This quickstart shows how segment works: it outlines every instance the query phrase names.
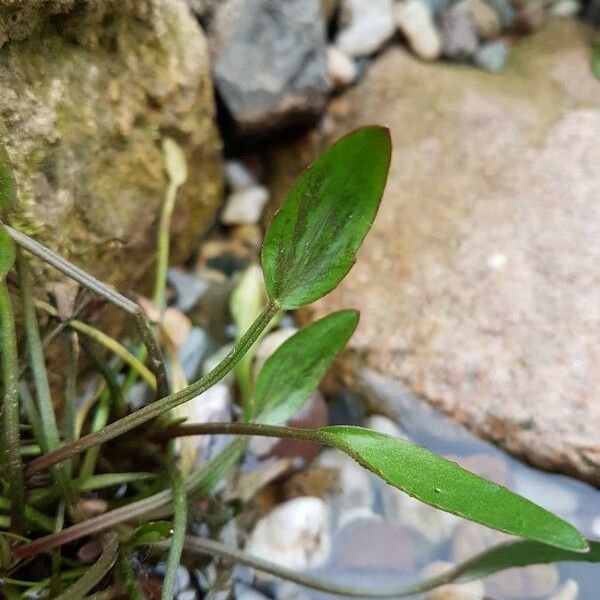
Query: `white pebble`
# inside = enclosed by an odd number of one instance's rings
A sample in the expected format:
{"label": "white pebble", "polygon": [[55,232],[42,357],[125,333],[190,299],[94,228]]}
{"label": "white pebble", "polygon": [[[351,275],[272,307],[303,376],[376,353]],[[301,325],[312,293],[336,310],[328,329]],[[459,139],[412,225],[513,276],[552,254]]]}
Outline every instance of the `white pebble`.
{"label": "white pebble", "polygon": [[336,449],[327,449],[320,454],[317,460],[319,466],[337,470],[339,481],[339,496],[338,498],[340,509],[347,509],[361,507],[370,507],[373,505],[375,496],[371,483],[371,479],[368,472],[345,454]]}
{"label": "white pebble", "polygon": [[256,185],[257,182],[253,174],[244,163],[238,160],[230,160],[225,163],[225,178],[227,183],[232,190],[237,191]]}
{"label": "white pebble", "polygon": [[[482,600],[485,596],[484,584],[480,581],[474,581],[464,584],[448,584],[435,589],[426,596],[426,600]],[[424,578],[434,577],[447,571],[454,566],[452,563],[438,561],[430,564],[422,570],[421,575]]]}
{"label": "white pebble", "polygon": [[419,0],[408,0],[397,5],[396,12],[396,24],[401,33],[404,35],[412,51],[419,57],[426,60],[435,60],[441,55],[441,37],[434,23],[430,10],[424,3]]}
{"label": "white pebble", "polygon": [[245,548],[247,552],[264,559],[272,561],[289,568],[301,570],[316,568],[323,565],[328,558],[331,550],[330,509],[320,498],[305,496],[288,501],[276,507],[258,522],[251,533]]}
{"label": "white pebble", "polygon": [[348,25],[342,28],[335,41],[336,45],[348,55],[357,57],[370,55],[379,50],[386,41],[391,38],[394,32],[393,0],[342,0],[342,14]]}
{"label": "white pebble", "polygon": [[254,186],[234,192],[227,198],[225,207],[221,216],[222,224],[229,225],[254,224],[259,222],[263,211],[269,199],[269,193],[267,189],[261,186]]}
{"label": "white pebble", "polygon": [[405,435],[397,424],[389,418],[383,415],[376,414],[369,417],[366,422],[366,427],[380,433],[393,436],[394,437],[407,437]]}
{"label": "white pebble", "polygon": [[581,8],[581,3],[577,0],[560,0],[552,5],[549,12],[553,15],[561,17],[572,17],[576,15],[580,12]]}
{"label": "white pebble", "polygon": [[327,49],[327,67],[329,75],[336,89],[342,89],[348,86],[355,80],[357,73],[357,67],[353,60],[346,54],[336,46],[331,45]]}
{"label": "white pebble", "polygon": [[579,586],[577,582],[571,579],[569,579],[555,591],[552,595],[548,600],[577,600],[579,591]]}

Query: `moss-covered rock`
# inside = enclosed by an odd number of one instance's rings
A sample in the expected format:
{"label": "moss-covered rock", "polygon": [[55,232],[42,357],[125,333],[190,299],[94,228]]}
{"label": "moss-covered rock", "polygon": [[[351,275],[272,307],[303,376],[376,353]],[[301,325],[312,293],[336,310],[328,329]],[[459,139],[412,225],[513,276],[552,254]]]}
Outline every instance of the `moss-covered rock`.
{"label": "moss-covered rock", "polygon": [[139,282],[154,259],[155,229],[166,185],[160,139],[164,134],[175,138],[185,150],[190,178],[179,193],[172,227],[175,259],[189,254],[193,240],[210,223],[222,194],[220,141],[214,122],[214,105],[207,48],[204,37],[184,0],[51,0],[47,2],[0,0],[0,140],[6,147],[14,165],[19,188],[19,205],[13,221],[18,227],[108,282],[128,291]]}

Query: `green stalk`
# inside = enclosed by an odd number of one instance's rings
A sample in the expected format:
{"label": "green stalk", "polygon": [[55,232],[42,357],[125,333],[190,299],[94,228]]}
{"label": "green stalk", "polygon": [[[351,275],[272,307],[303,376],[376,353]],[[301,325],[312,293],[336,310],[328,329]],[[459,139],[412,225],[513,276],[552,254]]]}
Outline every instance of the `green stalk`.
{"label": "green stalk", "polygon": [[[57,449],[60,444],[60,438],[52,401],[45,363],[41,338],[34,308],[30,277],[27,262],[19,249],[16,262],[21,298],[24,325],[27,341],[27,346],[33,381],[35,387],[39,413],[41,422],[43,446],[47,447],[50,451]],[[53,474],[68,507],[73,507],[75,499],[75,493],[70,481],[70,476],[67,467],[64,465],[54,470]]]}
{"label": "green stalk", "polygon": [[91,447],[109,441],[178,406],[194,398],[211,387],[231,371],[257,339],[279,309],[273,301],[270,301],[256,320],[227,356],[211,371],[206,375],[182,390],[144,407],[137,411],[108,425],[98,432],[91,433],[75,441],[30,462],[26,468],[26,474],[31,475],[82,452]]}
{"label": "green stalk", "polygon": [[44,437],[41,419],[38,411],[27,385],[23,381],[19,383],[19,392],[22,404],[29,423],[31,427],[35,440],[43,452],[48,452]]}
{"label": "green stalk", "polygon": [[172,600],[175,593],[175,585],[177,570],[180,565],[187,525],[188,508],[187,503],[187,497],[181,474],[176,468],[172,468],[171,472],[173,496],[173,533],[167,557],[166,567],[161,596],[161,600]]}
{"label": "green stalk", "polygon": [[[155,494],[100,515],[83,521],[65,529],[59,533],[45,536],[15,548],[13,554],[14,559],[18,561],[48,551],[86,536],[99,533],[117,525],[130,521],[140,522],[143,518],[149,518],[155,511],[171,510],[173,502],[173,493],[170,488]],[[184,486],[187,495],[192,497],[196,495],[208,492],[237,461],[246,447],[246,439],[237,439],[230,444],[218,455],[209,461],[194,473],[184,478]]]}
{"label": "green stalk", "polygon": [[[62,583],[60,575],[61,575],[61,549],[57,548],[51,552],[52,574],[49,589],[50,598],[57,596],[61,591]],[[55,534],[62,530],[64,526],[65,508],[65,504],[61,500],[56,517],[54,530]]]}
{"label": "green stalk", "polygon": [[68,442],[74,441],[77,436],[76,421],[77,406],[77,371],[79,355],[79,351],[78,336],[76,332],[70,332],[69,356],[66,373],[65,382],[64,415],[63,431],[65,440]]}
{"label": "green stalk", "polygon": [[[156,390],[156,378],[150,370],[135,356],[120,343],[101,331],[83,322],[76,319],[70,319],[64,323],[73,330],[86,336],[93,340],[107,349],[131,367],[135,372],[141,376],[151,389]],[[36,307],[44,311],[51,316],[55,318],[59,318],[58,311],[51,305],[36,298],[35,303]]]}
{"label": "green stalk", "polygon": [[0,341],[2,350],[1,355],[1,368],[3,388],[2,406],[3,410],[3,443],[6,454],[6,463],[11,504],[11,529],[16,532],[21,530],[23,522],[23,508],[25,501],[25,491],[21,456],[20,451],[18,376],[19,377],[17,344],[14,318],[11,301],[5,281],[3,279],[0,283]]}
{"label": "green stalk", "polygon": [[98,584],[110,570],[116,561],[118,553],[118,538],[116,534],[107,534],[104,541],[102,554],[96,563],[90,567],[81,578],[68,588],[61,594],[54,599],[56,600],[83,600],[88,592]]}
{"label": "green stalk", "polygon": [[157,249],[157,266],[153,301],[162,312],[165,306],[165,295],[169,260],[170,240],[170,228],[172,216],[174,209],[178,186],[172,182],[169,182],[166,193],[165,199],[162,208],[159,225]]}
{"label": "green stalk", "polygon": [[[407,586],[374,589],[372,585],[361,587],[331,582],[315,576],[284,567],[237,549],[229,547],[210,539],[187,536],[184,541],[184,549],[192,553],[215,556],[225,558],[308,588],[331,594],[349,597],[370,598],[396,598],[410,596],[423,592],[428,591],[452,581],[457,577],[456,569],[452,569],[438,576]],[[154,543],[153,546],[163,548],[168,547],[169,541]]]}
{"label": "green stalk", "polygon": [[8,225],[4,224],[6,230],[16,244],[90,290],[102,297],[107,301],[122,309],[133,317],[143,342],[148,350],[152,366],[156,379],[159,398],[168,395],[168,386],[165,367],[161,352],[150,325],[141,307],[134,302],[125,297],[112,288],[48,249],[43,245]]}
{"label": "green stalk", "polygon": [[216,435],[220,434],[227,435],[255,436],[293,439],[311,441],[317,443],[325,443],[321,439],[318,429],[309,429],[269,425],[257,423],[235,422],[210,422],[212,423],[186,424],[166,428],[154,434],[153,439],[158,442],[164,442],[181,436]]}
{"label": "green stalk", "polygon": [[[50,517],[30,506],[26,504],[21,505],[22,516],[27,523],[46,532],[54,532],[54,521]],[[7,498],[0,497],[0,510],[12,510],[12,501]]]}
{"label": "green stalk", "polygon": [[[91,427],[92,432],[100,430],[105,425],[108,420],[110,412],[110,393],[106,388],[100,397],[96,406],[96,410],[94,416]],[[85,452],[79,472],[79,480],[84,481],[93,475],[99,451],[99,445],[89,449]]]}

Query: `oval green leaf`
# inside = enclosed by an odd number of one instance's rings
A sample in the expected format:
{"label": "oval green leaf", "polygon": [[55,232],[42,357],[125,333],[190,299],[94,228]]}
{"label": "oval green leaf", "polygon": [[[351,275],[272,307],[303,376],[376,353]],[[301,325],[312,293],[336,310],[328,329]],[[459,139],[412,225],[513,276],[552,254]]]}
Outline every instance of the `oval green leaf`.
{"label": "oval green leaf", "polygon": [[153,521],[140,526],[132,533],[127,542],[132,546],[137,546],[148,545],[159,542],[170,537],[173,533],[172,523],[166,521]]}
{"label": "oval green leaf", "polygon": [[0,145],[0,211],[6,212],[13,206],[16,190],[16,185],[12,167],[9,156],[5,148]]}
{"label": "oval green leaf", "polygon": [[298,412],[314,391],[338,354],[344,347],[353,333],[358,323],[359,313],[354,310],[346,310],[331,314],[313,323],[287,340],[267,359],[258,376],[255,392],[255,404],[259,422],[273,425],[285,422]]}
{"label": "oval green leaf", "polygon": [[0,281],[3,280],[13,265],[16,257],[14,244],[4,225],[0,223]]}
{"label": "oval green leaf", "polygon": [[324,443],[339,448],[388,483],[427,504],[497,530],[567,550],[582,552],[588,550],[588,543],[573,526],[537,505],[501,486],[479,477],[457,465],[407,440],[393,437],[358,427],[332,426],[318,430],[319,437]]}
{"label": "oval green leaf", "polygon": [[372,126],[359,129],[340,139],[323,154],[296,180],[283,204],[274,217],[266,233],[262,253],[262,265],[269,296],[283,309],[291,309],[311,303],[334,289],[349,271],[356,259],[356,254],[374,219],[384,190],[391,157],[391,142],[388,129]]}

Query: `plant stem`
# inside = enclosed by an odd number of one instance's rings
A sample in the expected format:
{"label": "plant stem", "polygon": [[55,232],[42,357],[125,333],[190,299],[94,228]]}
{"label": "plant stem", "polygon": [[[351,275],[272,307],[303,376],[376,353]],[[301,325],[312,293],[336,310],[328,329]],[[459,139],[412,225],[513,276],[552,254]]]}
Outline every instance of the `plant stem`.
{"label": "plant stem", "polygon": [[[99,330],[77,319],[70,319],[63,323],[72,329],[72,330],[87,336],[110,351],[134,369],[146,382],[153,390],[156,390],[156,378],[152,372],[126,348],[117,341]],[[51,316],[55,318],[60,318],[57,310],[51,305],[43,301],[35,299],[35,303],[36,307],[44,311]]]}
{"label": "plant stem", "polygon": [[1,365],[3,396],[2,400],[3,418],[3,442],[6,453],[6,462],[10,496],[11,500],[11,530],[17,532],[21,530],[23,516],[22,512],[25,501],[25,492],[20,447],[20,431],[18,381],[19,375],[17,345],[14,317],[11,300],[5,281],[0,281],[0,321]]}
{"label": "plant stem", "polygon": [[227,356],[211,371],[206,375],[182,390],[144,407],[133,413],[110,424],[97,432],[89,434],[72,443],[31,461],[26,468],[26,475],[31,475],[69,458],[89,448],[113,439],[174,408],[194,398],[208,389],[223,378],[234,367],[256,340],[269,323],[278,310],[277,305],[271,300],[256,320]]}
{"label": "plant stem", "polygon": [[177,570],[180,564],[183,547],[187,526],[187,518],[188,514],[187,497],[181,474],[176,468],[171,468],[171,476],[173,484],[173,532],[170,546],[167,558],[165,575],[163,582],[161,597],[162,600],[172,600],[175,593],[175,585]]}
{"label": "plant stem", "polygon": [[168,185],[162,208],[159,225],[157,247],[157,264],[155,284],[153,299],[160,311],[164,310],[165,304],[165,293],[169,260],[170,230],[171,220],[175,204],[178,186],[171,181]]}
{"label": "plant stem", "polygon": [[[184,541],[184,549],[193,553],[206,554],[226,558],[255,569],[298,584],[308,588],[332,594],[352,597],[373,598],[395,598],[409,596],[430,590],[453,581],[460,574],[458,566],[438,576],[405,586],[380,589],[373,589],[373,586],[363,587],[358,587],[327,581],[315,576],[284,567],[237,549],[226,546],[210,539],[187,536]],[[168,547],[170,541],[154,543],[153,546],[163,548]]]}
{"label": "plant stem", "polygon": [[[160,492],[76,524],[57,533],[42,537],[14,549],[13,556],[16,561],[34,556],[86,536],[96,534],[119,524],[133,520],[139,520],[157,511],[171,508],[173,503],[173,493],[171,489],[167,489]],[[208,491],[220,480],[222,476],[239,457],[245,447],[246,441],[242,439],[237,439],[229,445],[219,454],[194,473],[184,478],[184,486],[186,493],[191,496]]]}
{"label": "plant stem", "polygon": [[158,396],[163,397],[168,394],[168,386],[165,366],[160,349],[153,334],[152,329],[140,306],[119,293],[115,290],[51,251],[43,245],[8,225],[4,224],[7,231],[15,243],[37,257],[121,309],[133,316],[143,342],[148,350],[153,371],[156,377]]}
{"label": "plant stem", "polygon": [[212,423],[186,424],[166,428],[155,433],[152,438],[158,441],[167,441],[174,438],[185,436],[224,434],[231,435],[252,436],[286,438],[311,441],[318,443],[323,443],[319,436],[319,430],[268,425],[256,423],[234,422],[210,422]]}
{"label": "plant stem", "polygon": [[118,553],[118,539],[117,535],[112,533],[106,535],[104,540],[102,553],[97,562],[88,569],[82,577],[58,596],[54,600],[83,600],[86,594],[99,583],[110,570],[115,563]]}
{"label": "plant stem", "polygon": [[[51,451],[57,449],[60,443],[60,438],[52,401],[39,329],[35,312],[29,272],[26,260],[21,251],[18,251],[16,261],[22,307],[24,327],[26,335],[29,359],[38,406],[42,438],[41,445]],[[68,507],[73,507],[75,499],[74,489],[71,484],[69,472],[64,465],[54,471],[54,476]]]}

